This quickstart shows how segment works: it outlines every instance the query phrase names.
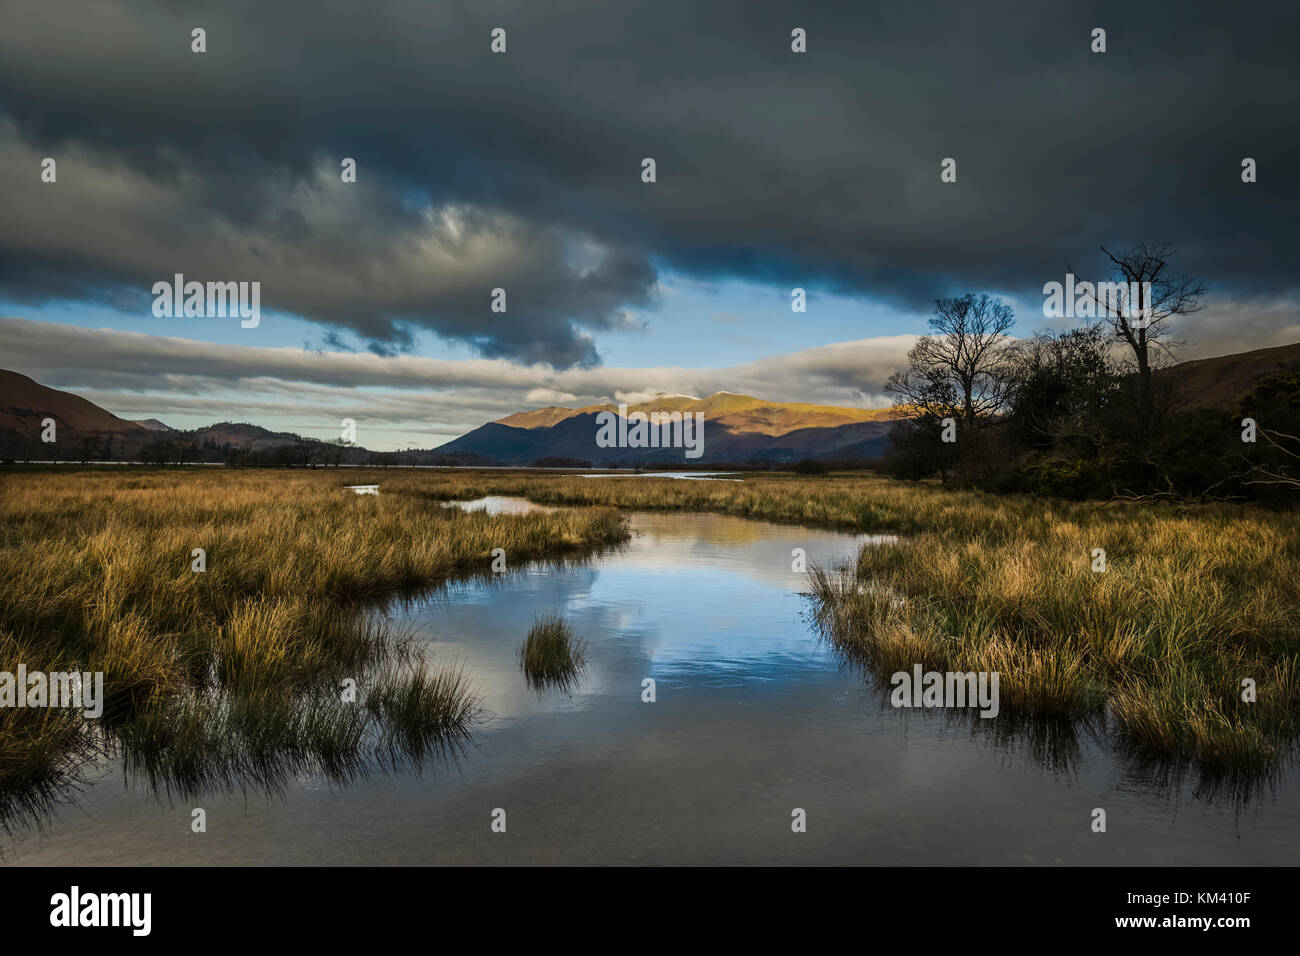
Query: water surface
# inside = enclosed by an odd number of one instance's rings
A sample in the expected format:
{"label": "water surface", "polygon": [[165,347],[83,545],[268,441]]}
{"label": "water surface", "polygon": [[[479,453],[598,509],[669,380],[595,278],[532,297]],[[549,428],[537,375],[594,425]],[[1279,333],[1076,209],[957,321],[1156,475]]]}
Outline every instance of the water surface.
{"label": "water surface", "polygon": [[639,473],[635,472],[582,474],[578,477],[595,478],[639,477],[646,478],[668,478],[684,480],[704,480],[741,481],[741,478],[728,477],[729,473],[673,472],[651,472]]}

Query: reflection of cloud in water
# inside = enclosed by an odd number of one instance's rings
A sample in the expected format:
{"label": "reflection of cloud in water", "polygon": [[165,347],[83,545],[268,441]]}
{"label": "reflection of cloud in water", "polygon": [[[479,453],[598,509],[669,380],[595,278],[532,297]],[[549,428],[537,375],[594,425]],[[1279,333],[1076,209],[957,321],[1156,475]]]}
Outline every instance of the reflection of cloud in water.
{"label": "reflection of cloud in water", "polygon": [[708,480],[740,482],[744,479],[727,477],[725,472],[711,473],[685,472],[647,472],[645,473],[607,473],[585,474],[578,477],[589,478],[608,478],[629,477],[652,478],[668,478],[686,480]]}
{"label": "reflection of cloud in water", "polygon": [[[628,545],[585,566],[531,567],[487,580],[481,578],[455,583],[409,611],[435,641],[434,649],[441,658],[465,661],[488,708],[500,717],[594,706],[598,700],[625,697],[638,702],[642,677],[676,682],[676,689],[751,681],[793,680],[836,667],[802,619],[805,574],[792,570],[792,549],[803,548],[809,563],[851,560],[868,536],[809,530],[729,516],[637,513],[631,517],[634,536]],[[559,610],[588,644],[586,676],[571,696],[553,695],[539,700],[527,694],[513,654],[537,614]],[[510,506],[507,498],[491,505],[501,510]]]}
{"label": "reflection of cloud in water", "polygon": [[507,514],[525,514],[540,511],[555,510],[547,506],[535,503],[520,497],[489,496],[465,501],[442,501],[442,507],[457,508],[466,511],[485,511],[488,515]]}

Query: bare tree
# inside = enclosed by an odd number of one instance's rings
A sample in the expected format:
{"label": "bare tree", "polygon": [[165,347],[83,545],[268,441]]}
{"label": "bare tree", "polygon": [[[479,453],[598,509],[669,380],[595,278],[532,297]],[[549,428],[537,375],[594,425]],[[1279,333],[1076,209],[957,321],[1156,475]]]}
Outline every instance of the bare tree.
{"label": "bare tree", "polygon": [[1154,371],[1164,360],[1171,358],[1178,343],[1169,339],[1171,317],[1194,314],[1204,308],[1204,284],[1187,276],[1173,276],[1168,262],[1176,252],[1168,242],[1144,242],[1114,253],[1102,246],[1101,250],[1114,266],[1113,280],[1124,283],[1125,295],[1092,295],[1098,316],[1109,322],[1115,339],[1131,351],[1138,376],[1140,410],[1150,417],[1156,410]]}
{"label": "bare tree", "polygon": [[998,298],[968,293],[963,297],[939,299],[929,325],[935,334],[922,336],[908,354],[909,370],[892,375],[885,388],[902,403],[914,407],[922,416],[934,418],[956,417],[968,433],[1006,409],[1012,386],[1012,347],[1007,334],[1014,323],[1014,311]]}

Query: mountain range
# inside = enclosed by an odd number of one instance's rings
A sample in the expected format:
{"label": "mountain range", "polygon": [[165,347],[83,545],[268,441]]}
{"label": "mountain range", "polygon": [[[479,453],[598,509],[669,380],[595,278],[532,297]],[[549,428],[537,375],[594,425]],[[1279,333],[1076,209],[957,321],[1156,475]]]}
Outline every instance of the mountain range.
{"label": "mountain range", "polygon": [[472,453],[508,464],[525,464],[541,459],[569,459],[609,465],[680,461],[688,463],[758,461],[778,462],[805,459],[857,459],[877,457],[887,448],[892,423],[904,414],[896,410],[868,409],[775,402],[724,391],[702,399],[688,396],[663,396],[652,401],[622,408],[631,419],[637,413],[674,413],[703,415],[703,455],[689,460],[682,448],[599,447],[595,441],[605,413],[619,414],[619,406],[605,404],[573,409],[556,406],[516,413],[482,426],[440,447],[442,451]]}
{"label": "mountain range", "polygon": [[[773,464],[804,459],[841,460],[876,458],[887,449],[893,423],[907,414],[901,409],[868,409],[779,402],[723,391],[705,398],[667,396],[624,408],[624,412],[703,414],[703,455],[687,459],[682,448],[600,447],[596,441],[604,413],[619,414],[617,405],[604,404],[573,408],[554,406],[518,412],[485,424],[438,448],[385,454],[407,464],[526,465],[539,462],[626,466],[650,463],[768,462]],[[44,386],[17,372],[0,370],[0,459],[52,458],[51,448],[40,441],[44,420],[55,420],[59,459],[136,460],[163,442],[183,442],[194,451],[189,460],[226,460],[234,452],[268,463],[308,463],[312,450],[329,448],[335,463],[362,464],[375,461],[375,454],[358,447],[343,448],[250,424],[224,422],[189,431],[176,431],[157,419],[126,420],[75,394]],[[1189,407],[1232,409],[1262,376],[1276,371],[1300,369],[1300,343],[1185,362],[1168,371]]]}

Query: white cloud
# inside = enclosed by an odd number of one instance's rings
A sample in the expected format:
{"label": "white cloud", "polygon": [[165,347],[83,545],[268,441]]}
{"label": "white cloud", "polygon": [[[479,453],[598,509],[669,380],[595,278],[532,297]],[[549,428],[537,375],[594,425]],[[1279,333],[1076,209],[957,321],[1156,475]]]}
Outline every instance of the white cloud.
{"label": "white cloud", "polygon": [[525,397],[526,402],[544,405],[558,405],[568,402],[573,402],[577,400],[577,396],[572,393],[544,388],[536,388],[528,391]]}

